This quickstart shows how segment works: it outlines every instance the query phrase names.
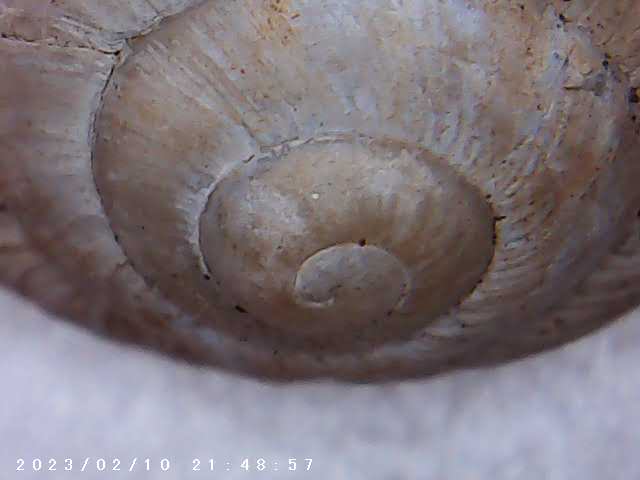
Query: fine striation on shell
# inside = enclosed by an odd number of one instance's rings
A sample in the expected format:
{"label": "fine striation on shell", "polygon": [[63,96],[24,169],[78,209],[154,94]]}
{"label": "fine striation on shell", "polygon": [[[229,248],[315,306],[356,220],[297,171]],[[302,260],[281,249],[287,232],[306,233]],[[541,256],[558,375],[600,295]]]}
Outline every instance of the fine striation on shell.
{"label": "fine striation on shell", "polygon": [[431,374],[456,366],[469,366],[510,359],[556,345],[590,331],[640,302],[640,171],[637,108],[640,79],[640,5],[633,1],[520,2],[393,0],[352,1],[252,0],[243,2],[111,0],[105,3],[66,1],[46,8],[26,3],[0,2],[0,51],[3,76],[0,157],[0,264],[3,280],[54,311],[104,332],[201,362],[248,373],[284,378],[323,376],[369,379]]}

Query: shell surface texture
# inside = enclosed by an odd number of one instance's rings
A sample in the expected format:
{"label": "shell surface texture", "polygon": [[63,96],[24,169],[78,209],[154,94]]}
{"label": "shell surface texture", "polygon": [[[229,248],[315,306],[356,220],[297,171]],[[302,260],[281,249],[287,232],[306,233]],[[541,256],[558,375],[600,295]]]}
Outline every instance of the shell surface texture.
{"label": "shell surface texture", "polygon": [[67,0],[43,8],[42,2],[0,2],[0,68],[3,72],[0,102],[0,279],[47,308],[102,333],[193,361],[262,377],[288,379],[320,377],[371,380],[430,375],[449,369],[509,360],[564,343],[594,330],[640,302],[640,123],[637,118],[640,77],[640,1],[557,1],[407,0],[85,1]]}

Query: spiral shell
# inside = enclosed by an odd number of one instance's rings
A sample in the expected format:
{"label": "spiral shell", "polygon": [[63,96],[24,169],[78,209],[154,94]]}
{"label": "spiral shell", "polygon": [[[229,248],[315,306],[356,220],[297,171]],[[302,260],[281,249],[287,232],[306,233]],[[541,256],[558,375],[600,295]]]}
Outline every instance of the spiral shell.
{"label": "spiral shell", "polygon": [[640,17],[638,2],[545,2],[393,0],[351,1],[272,0],[159,2],[150,11],[140,2],[111,0],[132,13],[130,18],[98,14],[93,2],[66,4],[41,13],[27,6],[6,8],[0,19],[2,63],[7,72],[4,100],[20,98],[2,122],[10,140],[3,145],[0,163],[9,178],[1,183],[0,264],[11,266],[4,280],[53,310],[101,331],[198,361],[253,374],[284,378],[327,376],[368,379],[432,374],[447,368],[506,360],[565,342],[594,329],[640,301],[640,210],[637,103]]}

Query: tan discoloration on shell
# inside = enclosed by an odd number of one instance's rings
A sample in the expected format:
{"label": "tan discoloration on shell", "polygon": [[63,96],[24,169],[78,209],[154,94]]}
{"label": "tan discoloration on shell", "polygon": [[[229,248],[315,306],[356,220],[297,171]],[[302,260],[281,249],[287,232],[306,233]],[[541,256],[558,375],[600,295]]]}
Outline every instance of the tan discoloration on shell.
{"label": "tan discoloration on shell", "polygon": [[[638,4],[632,0],[555,2],[407,1],[400,7],[388,1],[354,2],[253,1],[236,3],[158,0],[60,1],[45,9],[40,2],[5,2],[0,5],[1,53],[10,88],[0,99],[3,142],[0,164],[8,175],[0,179],[0,259],[4,280],[53,309],[108,332],[198,360],[239,370],[281,377],[328,375],[365,378],[432,373],[448,367],[509,358],[562,342],[590,330],[639,301],[638,209],[638,111],[632,95],[639,83],[640,47]],[[215,251],[203,256],[198,243],[199,218],[214,187],[246,161],[254,162],[273,149],[286,161],[285,146],[346,133],[422,147],[479,192],[492,210],[496,249],[473,290],[454,296],[445,315],[428,315],[398,338],[393,323],[379,330],[383,335],[335,342],[316,338],[298,345],[285,320],[276,332],[268,321],[235,300],[205,264],[216,264]],[[364,222],[340,244],[393,236],[408,217],[400,211]],[[375,290],[384,287],[342,254],[317,265],[343,265]],[[328,238],[344,213],[337,202],[316,228]],[[252,253],[252,275],[262,275],[264,257],[259,249]],[[395,279],[398,270],[381,254],[372,257]],[[93,162],[100,194],[92,180],[92,134],[98,134]],[[453,216],[460,208],[453,199],[443,210]],[[450,273],[469,273],[449,262]],[[278,223],[262,216],[262,229]],[[397,251],[418,248],[408,240]],[[432,272],[436,278],[446,278],[447,269]],[[20,112],[13,108],[14,97],[22,99]],[[291,174],[291,189],[302,178]],[[426,249],[438,257],[443,247]]]}

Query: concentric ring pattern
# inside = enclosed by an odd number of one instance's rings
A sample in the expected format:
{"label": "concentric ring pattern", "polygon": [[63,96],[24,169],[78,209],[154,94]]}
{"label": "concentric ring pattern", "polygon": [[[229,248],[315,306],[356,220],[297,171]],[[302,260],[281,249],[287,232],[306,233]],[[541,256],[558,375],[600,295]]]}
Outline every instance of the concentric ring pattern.
{"label": "concentric ring pattern", "polygon": [[[129,309],[124,322],[153,326],[154,336],[197,359],[243,371],[282,377],[329,375],[364,378],[430,373],[452,366],[511,358],[568,340],[595,327],[618,308],[596,317],[584,314],[583,298],[595,298],[590,286],[633,262],[611,267],[613,251],[636,250],[639,169],[629,92],[632,87],[628,72],[599,47],[590,31],[572,25],[553,8],[534,1],[507,7],[504,2],[395,0],[284,0],[229,2],[210,0],[167,19],[151,31],[128,41],[99,96],[92,158],[87,165],[93,198],[109,231],[99,238],[122,256],[115,270],[127,272],[118,289],[138,284],[145,297],[136,301],[146,313],[137,316]],[[71,203],[70,185],[56,203]]]}

